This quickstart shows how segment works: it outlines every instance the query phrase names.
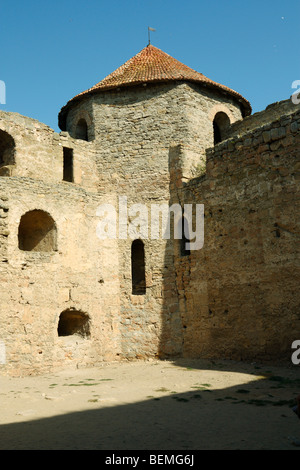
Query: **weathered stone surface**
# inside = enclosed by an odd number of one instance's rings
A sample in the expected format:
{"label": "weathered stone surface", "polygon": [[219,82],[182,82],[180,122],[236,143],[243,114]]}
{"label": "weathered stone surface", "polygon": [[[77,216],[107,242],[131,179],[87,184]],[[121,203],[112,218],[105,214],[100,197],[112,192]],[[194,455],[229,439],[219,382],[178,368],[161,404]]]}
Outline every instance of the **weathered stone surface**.
{"label": "weathered stone surface", "polygon": [[[299,111],[294,107],[294,112],[286,123],[286,128],[281,130],[270,123],[267,134],[262,130],[265,141],[276,137],[283,144],[275,149],[265,148],[263,154],[258,144],[250,148],[240,145],[237,153],[233,144],[226,153],[218,148],[208,150],[208,163],[205,181],[191,180],[182,193],[183,200],[197,200],[203,202],[210,217],[205,217],[205,244],[201,251],[193,253],[184,266],[176,260],[177,268],[177,278],[182,290],[180,296],[185,299],[182,310],[183,322],[187,325],[184,336],[184,355],[189,356],[224,357],[249,360],[289,359],[292,342],[300,336],[299,299],[299,183],[299,131],[294,142],[287,142],[289,127],[299,119]],[[260,132],[256,129],[245,134],[236,141],[241,144]],[[190,267],[190,277],[183,276],[183,270]],[[250,116],[247,120],[250,128],[251,120]]]}
{"label": "weathered stone surface", "polygon": [[[0,364],[0,372],[14,375],[31,374],[66,366],[80,367],[98,365],[101,361],[153,357],[222,357],[242,359],[288,357],[293,340],[299,336],[299,109],[287,102],[275,104],[262,113],[242,119],[239,102],[209,89],[186,83],[162,84],[136,87],[92,95],[71,108],[67,117],[67,132],[57,133],[38,121],[12,113],[0,112],[0,128],[12,136],[16,144],[14,164],[0,175],[0,275],[2,290],[0,298],[0,339],[6,347],[6,361]],[[100,240],[97,235],[97,208],[102,204],[113,204],[118,214],[120,196],[126,196],[128,208],[137,203],[145,204],[150,213],[151,204],[205,204],[205,243],[202,249],[183,256],[179,240],[152,239],[151,234],[144,240],[145,262],[145,295],[136,295],[132,293],[131,238]],[[55,224],[55,245],[44,245],[44,250],[25,250],[20,247],[20,220],[28,211],[41,211],[50,215]],[[89,319],[88,334],[57,335],[61,312],[80,322],[81,315]],[[224,111],[230,118],[231,125],[227,132],[227,139],[214,146],[213,116]],[[73,149],[73,182],[63,181],[64,148]],[[76,126],[80,119],[85,119],[88,127],[88,141],[76,139]]]}

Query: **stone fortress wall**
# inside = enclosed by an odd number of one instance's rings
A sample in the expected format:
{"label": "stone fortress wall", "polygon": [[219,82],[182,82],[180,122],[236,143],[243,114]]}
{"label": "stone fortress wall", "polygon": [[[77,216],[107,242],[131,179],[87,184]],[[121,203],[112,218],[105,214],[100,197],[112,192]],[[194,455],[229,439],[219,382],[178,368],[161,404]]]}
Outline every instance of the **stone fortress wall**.
{"label": "stone fortress wall", "polygon": [[224,357],[241,360],[251,360],[290,359],[292,342],[300,336],[299,271],[299,231],[300,110],[289,100],[270,106],[267,110],[234,123],[230,138],[207,150],[206,174],[190,181],[181,187],[182,202],[201,201],[205,206],[205,241],[203,249],[194,252],[190,259],[176,259],[177,282],[182,308],[184,339],[183,351],[186,356]]}
{"label": "stone fortress wall", "polygon": [[[11,113],[1,113],[0,129],[9,132],[15,141],[15,162],[8,176],[1,177],[1,262],[0,266],[2,293],[0,300],[1,308],[0,337],[6,348],[6,361],[0,367],[3,372],[16,375],[40,372],[68,364],[92,365],[99,360],[113,360],[119,352],[119,271],[116,241],[110,240],[100,246],[96,233],[96,211],[99,204],[110,201],[109,196],[98,194],[94,152],[91,143],[72,139],[65,133],[58,134],[36,121]],[[65,322],[66,327],[70,321],[79,322],[87,319],[89,324],[87,332],[82,328],[77,335],[60,336],[58,330],[61,312],[67,312]],[[63,148],[74,149],[74,182],[63,181]],[[46,234],[41,233],[46,217],[55,222],[45,227]],[[45,244],[36,243],[40,235]]]}
{"label": "stone fortress wall", "polygon": [[[186,82],[174,82],[116,90],[92,95],[74,104],[67,115],[66,130],[59,134],[38,121],[13,113],[0,112],[0,158],[0,271],[2,290],[0,301],[0,340],[5,346],[7,359],[0,364],[0,373],[15,375],[39,373],[70,365],[74,367],[97,365],[102,361],[154,357],[215,357],[246,359],[284,359],[289,355],[292,341],[299,336],[299,222],[296,216],[299,209],[299,108],[288,101],[274,105],[262,112],[243,118],[239,104],[227,95]],[[133,240],[129,238],[101,240],[97,236],[97,208],[102,204],[112,204],[118,211],[119,197],[126,196],[128,207],[139,202],[150,208],[151,204],[205,204],[205,240],[203,249],[182,254],[180,240],[146,239],[134,246],[135,254],[144,252],[144,283],[139,291],[133,288]],[[220,116],[219,127],[219,143],[214,141],[216,116]],[[228,119],[222,128],[224,113]]]}
{"label": "stone fortress wall", "polygon": [[[170,203],[170,161],[173,148],[179,145],[185,147],[180,156],[180,164],[184,166],[185,178],[191,177],[199,164],[205,164],[205,149],[213,145],[213,117],[219,111],[225,109],[233,121],[241,118],[240,107],[231,99],[187,83],[172,83],[169,84],[150,85],[123,90],[115,90],[93,96],[73,107],[67,116],[67,131],[75,137],[76,122],[82,117],[91,123],[88,132],[92,136],[96,154],[97,173],[99,177],[99,192],[127,197],[128,206],[138,203],[145,204],[149,209],[149,226],[151,204]],[[182,354],[182,332],[180,310],[176,288],[174,264],[174,243],[170,240],[151,240],[149,228],[149,239],[145,240],[146,293],[142,296],[132,294],[131,257],[131,239],[119,240],[120,286],[120,297],[121,319],[120,327],[122,350],[122,356],[128,358]],[[88,116],[84,114],[84,107],[88,112]]]}

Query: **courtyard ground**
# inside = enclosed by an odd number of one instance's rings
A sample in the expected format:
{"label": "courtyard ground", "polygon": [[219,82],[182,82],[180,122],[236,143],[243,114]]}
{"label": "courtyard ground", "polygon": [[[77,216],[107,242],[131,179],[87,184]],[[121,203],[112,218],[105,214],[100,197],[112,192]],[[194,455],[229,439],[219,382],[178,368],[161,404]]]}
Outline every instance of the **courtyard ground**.
{"label": "courtyard ground", "polygon": [[100,367],[85,369],[68,369],[44,375],[20,378],[0,377],[1,416],[0,421],[0,450],[58,450],[183,450],[269,450],[300,450],[300,421],[292,410],[296,397],[300,392],[299,367],[251,364],[229,361],[188,360],[168,361],[145,361],[104,364]]}

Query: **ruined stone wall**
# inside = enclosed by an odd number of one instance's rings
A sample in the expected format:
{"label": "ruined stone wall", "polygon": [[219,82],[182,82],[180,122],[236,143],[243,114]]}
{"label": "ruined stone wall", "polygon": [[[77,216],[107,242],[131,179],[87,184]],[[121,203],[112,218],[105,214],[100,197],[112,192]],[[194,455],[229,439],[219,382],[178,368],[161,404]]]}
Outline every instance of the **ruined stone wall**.
{"label": "ruined stone wall", "polygon": [[[6,364],[0,366],[1,373],[24,374],[40,373],[57,367],[94,365],[104,360],[116,359],[120,353],[119,320],[119,271],[115,240],[101,241],[96,236],[97,221],[96,211],[103,198],[74,185],[50,184],[28,178],[1,178],[1,198],[5,192],[5,220],[5,233],[0,236],[5,238],[5,252],[2,244],[0,271],[2,292],[0,300],[1,321],[0,336],[6,347]],[[53,250],[47,251],[24,251],[18,247],[18,232],[22,215],[32,210],[39,210],[51,215],[55,223],[57,231],[57,243]],[[66,309],[84,313],[89,319],[90,336],[86,338],[79,335],[58,336],[59,315]]]}
{"label": "ruined stone wall", "polygon": [[15,164],[10,166],[7,171],[3,172],[0,167],[0,176],[14,176],[27,177],[49,182],[61,182],[63,179],[63,146],[73,149],[74,171],[74,183],[79,185],[91,191],[96,191],[97,187],[97,175],[95,169],[95,160],[94,151],[92,143],[72,138],[65,132],[58,134],[49,127],[39,121],[14,113],[0,111],[0,129],[8,133],[15,140]]}
{"label": "ruined stone wall", "polygon": [[[105,197],[97,192],[98,177],[95,168],[95,155],[92,143],[71,138],[67,132],[59,134],[38,121],[13,113],[0,112],[0,129],[13,137],[15,144],[15,163],[0,176],[0,272],[2,291],[0,302],[0,339],[6,346],[6,364],[0,364],[0,372],[14,374],[37,373],[57,367],[95,364],[106,359],[118,358],[120,354],[119,327],[119,273],[116,240],[100,241],[96,233],[98,220],[96,207],[104,201],[109,202],[114,196]],[[65,310],[84,313],[89,320],[90,335],[88,339],[78,335],[58,336],[58,326],[60,315]],[[52,219],[56,230],[45,227],[45,236],[40,245],[35,246],[42,232],[41,220],[26,221],[25,233],[32,231],[32,239],[24,245],[23,239],[19,232],[24,217],[33,213]],[[63,181],[63,147],[73,149],[73,182]],[[51,248],[52,237],[56,241]]]}
{"label": "ruined stone wall", "polygon": [[283,116],[288,116],[295,113],[295,105],[290,98],[289,100],[278,102],[273,103],[267,106],[263,112],[257,112],[251,115],[239,120],[232,123],[229,131],[228,132],[228,138],[233,137],[240,136],[245,133],[253,132],[255,129],[259,129],[265,126],[267,122],[272,122],[278,120]]}
{"label": "ruined stone wall", "polygon": [[[15,142],[15,163],[0,174],[0,274],[2,289],[0,300],[0,340],[5,343],[7,359],[0,367],[0,373],[19,374],[39,373],[56,367],[94,365],[105,359],[189,356],[225,357],[244,359],[281,357],[290,352],[290,345],[300,332],[290,328],[299,322],[299,265],[298,252],[299,230],[296,214],[299,209],[299,191],[296,184],[299,168],[299,112],[286,111],[289,105],[284,103],[281,114],[277,105],[258,116],[241,121],[239,106],[224,96],[213,95],[186,83],[142,87],[97,94],[75,105],[67,117],[67,131],[58,134],[43,124],[13,113],[0,113],[0,128],[10,134]],[[205,244],[203,249],[182,257],[179,240],[153,239],[151,232],[151,205],[197,203],[205,204]],[[136,221],[137,203],[146,205],[148,221],[148,237],[137,235],[99,241],[96,229],[99,222],[97,210],[102,204],[111,204],[115,209],[119,229],[119,197],[125,197],[127,204],[126,221],[127,229]],[[30,251],[20,244],[19,230],[24,215],[31,211],[42,211],[50,216],[55,226],[47,234],[47,243]],[[132,291],[131,250],[133,238],[144,238],[146,294],[137,294]],[[79,313],[88,318],[89,335],[84,337],[77,334],[58,335],[60,314],[66,311],[71,315]],[[207,152],[207,165],[203,165],[204,149],[213,143],[213,120],[216,112],[227,112],[232,124],[228,139]],[[63,148],[73,149],[74,182],[63,181]],[[75,139],[75,128],[79,118],[87,119],[90,141]]]}
{"label": "ruined stone wall", "polygon": [[[293,105],[294,113],[284,114],[285,104],[282,113],[278,112],[277,119],[268,122],[268,111],[262,127],[253,126],[253,130],[238,137],[232,137],[207,152],[207,174],[194,180],[181,189],[182,202],[203,203],[205,207],[205,242],[202,250],[192,252],[190,256],[176,259],[177,284],[183,323],[184,356],[224,357],[235,359],[290,359],[292,341],[300,337],[299,316],[299,282],[300,278],[299,253],[299,182],[300,148],[300,111]],[[251,116],[246,124],[251,126]],[[263,112],[259,118],[263,122]]]}

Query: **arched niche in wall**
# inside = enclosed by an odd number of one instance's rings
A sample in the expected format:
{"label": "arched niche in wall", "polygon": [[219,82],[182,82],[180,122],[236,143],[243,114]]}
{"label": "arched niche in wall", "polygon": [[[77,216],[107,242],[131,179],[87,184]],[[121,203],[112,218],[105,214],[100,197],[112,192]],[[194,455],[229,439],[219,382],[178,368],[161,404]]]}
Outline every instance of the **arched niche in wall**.
{"label": "arched niche in wall", "polygon": [[67,309],[60,314],[57,331],[59,337],[71,336],[75,335],[86,339],[90,337],[90,317],[86,313],[72,309]]}
{"label": "arched niche in wall", "polygon": [[57,232],[56,225],[52,217],[47,212],[40,210],[33,210],[24,214],[21,218],[19,226],[18,235],[19,249],[24,251],[45,252],[51,252],[57,250]]}
{"label": "arched niche in wall", "polygon": [[144,244],[141,240],[137,239],[132,242],[131,249],[131,264],[132,286],[132,295],[144,295],[146,292],[145,266],[145,255]]}
{"label": "arched niche in wall", "polygon": [[77,122],[75,128],[75,138],[78,139],[87,141],[89,140],[88,131],[88,125],[86,119],[82,118],[80,118]]}
{"label": "arched niche in wall", "polygon": [[228,114],[223,111],[219,111],[215,116],[213,121],[214,141],[214,145],[218,144],[220,142],[226,138],[227,133],[230,126],[230,119],[228,115]]}
{"label": "arched niche in wall", "polygon": [[73,138],[85,141],[90,141],[94,140],[94,132],[93,121],[91,116],[89,112],[85,109],[81,109],[69,116],[67,123],[67,128]]}
{"label": "arched niche in wall", "polygon": [[221,111],[216,114],[213,121],[214,141],[214,145],[224,140],[226,137],[227,132],[230,126],[230,121],[229,117],[225,112]]}
{"label": "arched niche in wall", "polygon": [[3,166],[15,164],[15,142],[12,136],[8,133],[6,131],[0,130],[0,166]]}

